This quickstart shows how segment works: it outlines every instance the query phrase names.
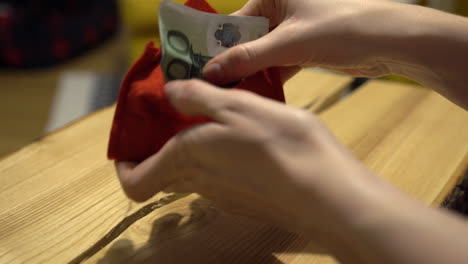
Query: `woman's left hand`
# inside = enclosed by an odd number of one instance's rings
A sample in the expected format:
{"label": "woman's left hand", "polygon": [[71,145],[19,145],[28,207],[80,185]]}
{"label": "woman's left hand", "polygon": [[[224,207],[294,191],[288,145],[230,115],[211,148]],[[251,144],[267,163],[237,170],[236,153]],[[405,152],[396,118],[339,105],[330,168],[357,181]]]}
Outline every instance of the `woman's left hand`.
{"label": "woman's left hand", "polygon": [[[191,116],[202,116],[210,118],[213,122],[193,127],[176,135],[158,152],[140,164],[124,162],[117,163],[117,171],[124,190],[131,199],[143,202],[162,190],[169,190],[177,192],[195,192],[211,200],[221,207],[235,213],[259,218],[284,226],[295,226],[299,229],[319,230],[339,229],[341,224],[337,215],[349,210],[358,211],[361,192],[370,182],[374,182],[376,178],[343,147],[334,138],[319,119],[311,113],[261,97],[246,91],[220,89],[202,81],[192,80],[188,81],[175,81],[166,85],[166,93],[174,107],[179,111]],[[346,197],[353,197],[352,201]]]}

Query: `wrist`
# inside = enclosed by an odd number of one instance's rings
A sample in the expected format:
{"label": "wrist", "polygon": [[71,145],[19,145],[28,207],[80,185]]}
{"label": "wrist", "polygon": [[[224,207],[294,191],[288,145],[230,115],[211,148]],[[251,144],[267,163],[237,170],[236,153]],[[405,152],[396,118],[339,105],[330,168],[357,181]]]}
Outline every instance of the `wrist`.
{"label": "wrist", "polygon": [[386,1],[378,1],[361,10],[358,13],[353,15],[349,22],[348,32],[351,32],[351,46],[360,47],[359,51],[364,61],[364,65],[386,69],[382,74],[392,74],[403,75],[407,77],[411,77],[411,71],[424,71],[425,61],[432,56],[434,51],[427,47],[431,45],[434,37],[439,34],[441,21],[440,17],[447,14],[432,9],[416,5],[405,4]]}
{"label": "wrist", "polygon": [[426,79],[436,78],[432,74],[425,60],[433,56],[434,52],[432,45],[432,38],[436,35],[435,30],[438,24],[436,16],[430,12],[440,13],[439,12],[422,6],[405,4],[394,3],[393,8],[388,10],[391,21],[388,26],[384,28],[382,35],[375,40],[379,55],[378,59],[387,67],[389,74],[404,76],[412,79],[418,81],[419,77]]}
{"label": "wrist", "polygon": [[388,70],[389,74],[401,75],[422,83],[436,89],[441,86],[449,86],[446,80],[455,79],[451,75],[466,63],[468,39],[466,32],[468,28],[468,19],[429,8],[421,6],[396,3],[392,3],[383,8],[385,13],[381,19],[385,22],[375,27],[374,31],[366,32],[370,39],[369,43],[375,47],[372,53]]}
{"label": "wrist", "polygon": [[374,1],[366,4],[349,15],[349,17],[341,24],[345,24],[343,35],[347,40],[347,46],[354,64],[353,67],[361,69],[367,75],[372,77],[393,74],[411,64],[416,60],[413,59],[414,53],[410,46],[414,44],[413,41],[421,34],[415,26],[414,18],[417,14],[419,6],[397,3],[389,1]]}
{"label": "wrist", "polygon": [[468,93],[465,85],[468,80],[464,71],[468,57],[468,33],[468,19],[463,17],[420,6],[409,6],[398,4],[406,7],[401,9],[401,20],[395,25],[402,28],[400,34],[389,35],[393,40],[388,38],[380,44],[383,56],[381,60],[390,73],[407,77],[438,92],[462,107],[468,108]]}
{"label": "wrist", "polygon": [[370,172],[367,183],[357,184],[357,188],[354,188],[353,203],[344,202],[342,207],[337,207],[339,222],[342,227],[341,232],[342,236],[332,241],[328,246],[329,252],[343,263],[403,263],[398,258],[398,254],[405,249],[400,247],[401,239],[405,239],[406,232],[410,232],[411,228],[402,228],[410,226],[417,226],[422,220],[419,216],[429,210],[424,205],[406,195],[390,184],[382,180]]}
{"label": "wrist", "polygon": [[363,251],[362,246],[358,238],[368,224],[374,222],[388,204],[384,201],[390,200],[398,191],[375,175],[355,159],[341,153],[332,153],[334,164],[338,163],[340,166],[331,166],[324,164],[327,169],[328,173],[319,177],[304,177],[305,181],[300,184],[300,189],[297,190],[296,203],[298,210],[291,216],[289,226],[296,226],[295,230],[310,237],[315,242],[330,254],[341,259],[353,259],[357,263],[365,263],[359,253]]}
{"label": "wrist", "polygon": [[390,219],[395,219],[408,206],[415,208],[419,205],[388,183],[382,180],[356,161],[348,164],[346,160],[338,161],[347,169],[339,172],[342,177],[335,178],[336,182],[333,182],[333,177],[328,177],[327,187],[322,186],[310,193],[310,199],[318,200],[319,207],[312,210],[303,209],[302,219],[312,219],[310,225],[303,223],[302,232],[312,238],[329,253],[344,263],[379,263],[379,255],[370,253],[374,248],[372,244],[375,239],[376,233],[384,231]]}

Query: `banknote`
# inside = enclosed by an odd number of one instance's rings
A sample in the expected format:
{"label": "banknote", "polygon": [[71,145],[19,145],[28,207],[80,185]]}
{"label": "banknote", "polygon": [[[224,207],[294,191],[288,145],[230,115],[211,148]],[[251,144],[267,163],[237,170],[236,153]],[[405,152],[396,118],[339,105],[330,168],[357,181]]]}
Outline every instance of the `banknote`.
{"label": "banknote", "polygon": [[167,0],[160,3],[159,12],[159,27],[162,46],[162,56],[161,65],[164,76],[166,82],[178,79],[183,79],[202,78],[202,71],[207,62],[215,56],[228,49],[234,46],[257,39],[268,33],[269,25],[269,19],[262,17],[234,16],[214,14],[203,12]]}

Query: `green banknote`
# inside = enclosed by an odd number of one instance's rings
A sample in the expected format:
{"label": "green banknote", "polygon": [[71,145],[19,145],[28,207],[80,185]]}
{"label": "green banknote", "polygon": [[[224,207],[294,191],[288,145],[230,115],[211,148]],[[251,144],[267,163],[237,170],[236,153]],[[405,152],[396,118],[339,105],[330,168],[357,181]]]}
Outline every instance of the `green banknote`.
{"label": "green banknote", "polygon": [[161,65],[166,83],[172,80],[181,79],[202,78],[202,72],[203,68],[210,59],[222,52],[236,45],[257,39],[268,33],[269,23],[268,19],[263,17],[231,16],[214,14],[203,12],[167,0],[160,3],[159,14],[159,27],[162,46],[162,58]]}

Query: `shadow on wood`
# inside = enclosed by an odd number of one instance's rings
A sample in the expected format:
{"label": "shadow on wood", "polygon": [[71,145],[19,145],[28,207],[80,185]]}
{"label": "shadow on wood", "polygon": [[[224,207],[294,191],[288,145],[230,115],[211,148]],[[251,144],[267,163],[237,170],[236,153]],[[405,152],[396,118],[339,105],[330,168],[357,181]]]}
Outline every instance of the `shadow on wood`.
{"label": "shadow on wood", "polygon": [[[96,262],[100,264],[115,263],[181,263],[189,261],[191,263],[266,263],[279,264],[284,263],[275,255],[287,252],[302,252],[306,247],[308,240],[298,235],[283,230],[279,228],[244,217],[230,215],[215,207],[206,199],[199,198],[192,201],[187,214],[182,208],[177,208],[163,215],[153,213],[140,220],[149,223],[132,230],[133,236],[137,231],[144,237],[146,232],[150,233],[149,237],[146,242],[141,245],[134,245],[135,239],[129,239],[120,237],[114,241],[104,256]],[[151,226],[150,230],[146,230],[145,226]]]}

